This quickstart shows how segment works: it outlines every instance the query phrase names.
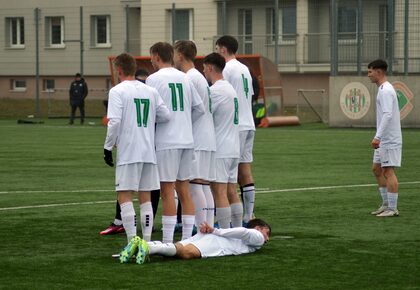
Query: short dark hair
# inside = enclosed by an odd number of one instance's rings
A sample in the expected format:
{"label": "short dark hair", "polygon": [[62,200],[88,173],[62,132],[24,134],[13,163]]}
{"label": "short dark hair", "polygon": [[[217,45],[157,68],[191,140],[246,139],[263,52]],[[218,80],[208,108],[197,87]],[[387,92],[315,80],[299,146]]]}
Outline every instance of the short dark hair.
{"label": "short dark hair", "polygon": [[224,58],[220,54],[216,53],[210,53],[212,54],[208,54],[203,60],[203,63],[207,65],[211,65],[215,68],[217,72],[221,73],[223,70],[225,66],[226,62]]}
{"label": "short dark hair", "polygon": [[172,63],[173,61],[174,51],[172,45],[166,42],[158,42],[156,43],[150,47],[150,54],[157,54],[164,63]]}
{"label": "short dark hair", "polygon": [[373,61],[368,64],[368,69],[379,69],[384,71],[385,72],[387,71],[388,65],[386,61],[381,59],[378,59]]}
{"label": "short dark hair", "polygon": [[189,40],[178,40],[174,45],[174,50],[175,50],[183,55],[186,59],[193,62],[197,54],[197,50],[196,46],[194,42]]}
{"label": "short dark hair", "polygon": [[135,73],[135,77],[141,76],[139,77],[145,77],[149,76],[149,72],[147,70],[140,68],[141,69],[137,69]]}
{"label": "short dark hair", "polygon": [[237,52],[238,48],[238,42],[233,36],[227,35],[225,35],[221,37],[216,41],[216,45],[217,45],[220,47],[225,47],[227,50],[229,54],[234,54]]}
{"label": "short dark hair", "polygon": [[271,234],[271,229],[270,225],[261,219],[255,218],[250,220],[249,220],[246,227],[247,228],[251,229],[256,227],[257,226],[261,227],[265,228],[264,227],[269,229],[269,237]]}
{"label": "short dark hair", "polygon": [[76,73],[75,76],[75,77],[79,77],[80,79],[81,75],[80,73]]}
{"label": "short dark hair", "polygon": [[137,68],[137,65],[135,60],[134,57],[127,53],[122,53],[115,58],[114,63],[115,66],[121,68],[125,76],[132,76],[134,75]]}

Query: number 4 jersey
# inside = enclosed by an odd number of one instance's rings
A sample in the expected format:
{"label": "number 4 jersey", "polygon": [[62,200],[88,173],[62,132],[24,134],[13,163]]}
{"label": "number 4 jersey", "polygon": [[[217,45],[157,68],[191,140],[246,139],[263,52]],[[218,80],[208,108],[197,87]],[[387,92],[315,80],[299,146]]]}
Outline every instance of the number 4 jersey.
{"label": "number 4 jersey", "polygon": [[202,101],[186,74],[172,67],[161,69],[147,78],[146,84],[156,88],[162,97],[165,103],[171,112],[172,116],[170,122],[157,124],[156,129],[156,151],[172,149],[190,149],[194,148],[194,142],[192,132],[192,110],[196,111],[198,115],[204,114],[204,106]]}
{"label": "number 4 jersey", "polygon": [[155,122],[167,122],[170,118],[170,113],[157,90],[144,84],[137,80],[126,80],[112,88],[109,93],[108,108],[107,116],[109,120],[107,133],[104,148],[111,151],[115,145],[117,148],[117,165],[121,165],[135,163],[139,162],[156,164],[155,143]]}

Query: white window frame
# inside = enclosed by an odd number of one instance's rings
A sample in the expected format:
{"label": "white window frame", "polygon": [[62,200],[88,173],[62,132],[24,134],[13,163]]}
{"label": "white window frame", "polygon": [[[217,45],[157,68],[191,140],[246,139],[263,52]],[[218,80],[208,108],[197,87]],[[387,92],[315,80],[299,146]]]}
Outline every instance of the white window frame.
{"label": "white window frame", "polygon": [[[295,33],[295,39],[288,39],[288,38],[284,36],[283,29],[283,16],[284,8],[279,8],[278,15],[279,19],[278,20],[279,43],[280,45],[287,44],[296,44],[296,42],[297,30]],[[275,10],[274,8],[269,10],[271,10],[271,17],[270,34],[273,35],[272,37],[272,41],[273,45],[275,42],[275,33],[274,29],[275,23]],[[297,16],[296,14],[295,20],[295,24],[296,26]],[[294,7],[296,12],[297,8],[295,7]],[[289,8],[293,8],[291,7],[286,7]]]}
{"label": "white window frame", "polygon": [[[193,18],[194,12],[193,14],[193,9],[187,8],[176,8],[175,11],[188,11],[189,23],[188,40],[193,40],[194,35],[193,30]],[[172,10],[168,10],[169,16],[169,37],[172,41],[172,33],[173,29],[172,24]],[[182,40],[180,39],[175,39],[175,41],[178,40]]]}
{"label": "white window frame", "polygon": [[[28,89],[27,88],[26,80],[20,79],[13,79],[11,80],[12,86],[12,91],[17,92],[24,92]],[[23,85],[18,85],[18,82],[22,82]]]}
{"label": "white window frame", "polygon": [[[65,47],[64,38],[65,40],[64,31],[65,33],[64,24],[64,17],[62,16],[48,16],[48,23],[49,27],[48,28],[49,40],[48,47],[53,48],[65,48]],[[59,18],[60,20],[60,43],[56,43],[54,44],[52,43],[53,39],[53,34],[52,30],[53,26],[52,20]]]}
{"label": "white window frame", "polygon": [[[92,24],[92,30],[91,30],[93,34],[92,40],[93,39],[92,43],[94,47],[103,48],[109,48],[112,46],[110,38],[111,37],[110,28],[110,15],[92,15],[92,21],[91,26]],[[105,17],[106,19],[106,43],[98,43],[98,18],[100,17]]]}
{"label": "white window frame", "polygon": [[[43,79],[43,91],[46,92],[55,92],[55,80],[53,79]],[[48,82],[51,81],[52,81],[54,86],[52,88],[48,88]]]}
{"label": "white window frame", "polygon": [[[10,17],[12,18],[7,18],[7,23],[9,31],[9,43],[8,43],[10,48],[25,48],[25,42],[21,43],[21,36],[23,32],[23,37],[25,28],[23,27],[23,31],[21,31],[21,21],[23,21],[23,26],[24,26],[24,19],[23,17]],[[17,43],[13,45],[13,21],[16,21],[16,39]]]}
{"label": "white window frame", "polygon": [[[353,34],[354,32],[354,38],[347,38],[340,35],[340,31],[338,31],[338,43],[341,44],[353,44],[357,43],[358,33],[359,28],[358,30],[359,22],[358,24],[359,18],[358,11],[357,7],[353,7],[341,6],[343,7],[339,7],[339,9],[353,10],[355,13],[355,31],[353,32],[348,32],[349,34]],[[340,18],[338,16],[338,22],[340,22]],[[338,27],[337,30],[339,27],[338,25]]]}

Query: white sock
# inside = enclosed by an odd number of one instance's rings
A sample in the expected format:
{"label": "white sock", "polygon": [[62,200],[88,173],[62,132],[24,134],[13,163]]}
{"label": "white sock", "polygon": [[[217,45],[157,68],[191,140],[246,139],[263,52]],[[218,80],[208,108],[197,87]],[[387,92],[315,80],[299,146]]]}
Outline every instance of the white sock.
{"label": "white sock", "polygon": [[113,223],[118,226],[121,226],[123,224],[122,220],[116,219],[115,218]]}
{"label": "white sock", "polygon": [[182,236],[181,240],[187,239],[191,237],[195,219],[195,216],[191,215],[182,215]]}
{"label": "white sock", "polygon": [[207,217],[207,205],[206,198],[204,194],[202,185],[198,184],[190,183],[190,190],[195,209],[195,224],[198,229],[199,225],[205,222]]}
{"label": "white sock", "polygon": [[397,211],[398,194],[399,193],[393,193],[389,192],[387,193],[388,201],[388,208],[389,208],[395,211],[396,209]]}
{"label": "white sock", "polygon": [[231,209],[230,207],[226,207],[222,208],[218,207],[216,209],[216,217],[220,228],[230,228],[231,216]]}
{"label": "white sock", "polygon": [[154,241],[152,242],[148,242],[149,252],[150,255],[156,255],[171,256],[175,256],[176,254],[176,248],[174,244],[172,243],[163,243],[159,241]]}
{"label": "white sock", "polygon": [[142,238],[147,241],[150,241],[151,239],[152,230],[154,221],[153,216],[153,211],[151,202],[146,202],[140,205],[140,219],[142,231]]}
{"label": "white sock", "polygon": [[162,230],[163,234],[162,237],[162,241],[165,243],[172,243],[173,241],[174,232],[177,219],[176,215],[174,216],[162,216]]}
{"label": "white sock", "polygon": [[242,227],[243,210],[243,206],[241,202],[237,203],[235,203],[230,205],[231,209],[231,219],[232,227]]}
{"label": "white sock", "polygon": [[207,223],[211,226],[213,226],[214,222],[214,200],[210,187],[210,185],[204,185],[202,186],[206,201],[207,206],[206,219]]}
{"label": "white sock", "polygon": [[243,220],[247,223],[252,217],[254,209],[255,195],[255,187],[253,183],[242,188],[243,192],[244,213]]}
{"label": "white sock", "polygon": [[133,204],[132,202],[126,202],[122,204],[120,204],[121,210],[121,215],[123,224],[127,237],[128,242],[137,234],[136,221],[136,216]]}
{"label": "white sock", "polygon": [[385,187],[379,187],[379,192],[382,198],[382,204],[383,206],[387,206],[388,205],[388,201],[387,188]]}

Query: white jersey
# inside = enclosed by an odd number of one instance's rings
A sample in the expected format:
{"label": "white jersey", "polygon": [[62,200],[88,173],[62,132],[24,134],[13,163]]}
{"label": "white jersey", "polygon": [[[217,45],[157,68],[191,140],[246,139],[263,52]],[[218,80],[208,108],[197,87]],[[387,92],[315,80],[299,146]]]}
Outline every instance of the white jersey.
{"label": "white jersey", "polygon": [[252,108],[252,97],[254,93],[252,85],[252,78],[250,73],[248,67],[243,64],[236,59],[232,59],[227,62],[223,71],[223,75],[224,79],[228,81],[234,88],[237,94],[239,102],[239,131],[251,130],[255,130],[255,125],[253,117]]}
{"label": "white jersey", "polygon": [[375,137],[380,140],[380,147],[387,149],[400,148],[402,145],[402,139],[400,119],[400,114],[397,96],[396,92],[392,85],[387,81],[378,87],[377,102],[377,109],[376,113],[377,125],[377,129]]}
{"label": "white jersey", "polygon": [[238,109],[239,110],[238,98],[236,96],[236,92],[227,80],[218,80],[210,87],[213,116],[216,138],[216,158],[240,158],[239,129],[238,127],[240,120]]}
{"label": "white jersey", "polygon": [[193,84],[194,87],[197,91],[203,103],[205,110],[205,114],[201,116],[196,120],[193,120],[193,127],[194,149],[197,150],[212,151],[216,151],[216,141],[213,120],[210,95],[210,90],[207,82],[203,75],[196,69],[192,67],[187,73],[187,75]]}
{"label": "white jersey", "polygon": [[120,83],[111,89],[109,93],[108,107],[107,116],[109,120],[107,134],[104,146],[105,149],[110,150],[115,146],[117,147],[117,165],[121,165],[135,163],[139,162],[156,164],[155,143],[155,122],[167,122],[170,118],[170,113],[156,89],[149,87],[137,80],[127,80]]}
{"label": "white jersey", "polygon": [[156,129],[156,151],[171,149],[190,149],[194,148],[194,142],[192,132],[192,110],[195,110],[198,114],[204,114],[204,107],[201,100],[186,74],[172,67],[163,68],[151,75],[146,80],[146,84],[151,86],[157,89],[169,109],[172,113],[171,122],[157,124]]}
{"label": "white jersey", "polygon": [[199,249],[202,258],[245,254],[254,252],[259,249],[264,245],[265,241],[263,234],[259,231],[255,229],[249,229],[241,227],[235,227],[237,228],[223,229],[215,229],[213,233],[209,234],[205,234],[199,233],[188,239],[181,241],[182,245],[192,244]]}

